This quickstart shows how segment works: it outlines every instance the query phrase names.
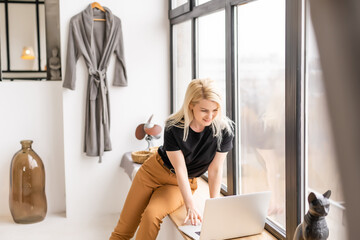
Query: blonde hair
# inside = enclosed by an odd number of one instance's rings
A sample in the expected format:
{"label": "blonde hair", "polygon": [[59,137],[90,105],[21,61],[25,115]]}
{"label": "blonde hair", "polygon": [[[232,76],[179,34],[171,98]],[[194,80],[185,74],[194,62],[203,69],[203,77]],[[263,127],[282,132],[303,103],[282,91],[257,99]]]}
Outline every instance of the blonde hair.
{"label": "blonde hair", "polygon": [[219,150],[222,139],[222,130],[224,129],[230,134],[228,135],[233,135],[233,122],[227,117],[222,115],[221,107],[222,100],[221,96],[217,89],[213,80],[209,79],[193,79],[189,84],[187,88],[183,104],[181,108],[175,113],[170,116],[166,121],[166,130],[174,126],[184,129],[183,141],[186,141],[188,136],[190,124],[194,118],[193,112],[190,108],[190,105],[194,105],[198,103],[203,99],[212,101],[216,103],[219,108],[218,113],[214,120],[212,121],[211,126],[213,132],[213,136],[217,138],[217,146]]}

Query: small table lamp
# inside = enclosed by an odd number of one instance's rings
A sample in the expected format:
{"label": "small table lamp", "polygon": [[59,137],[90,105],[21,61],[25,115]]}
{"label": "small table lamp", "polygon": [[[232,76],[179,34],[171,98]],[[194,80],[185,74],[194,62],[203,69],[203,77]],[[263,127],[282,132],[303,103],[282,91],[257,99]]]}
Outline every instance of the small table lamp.
{"label": "small table lamp", "polygon": [[31,60],[35,59],[34,51],[32,47],[29,47],[27,46],[23,48],[21,58],[25,60]]}

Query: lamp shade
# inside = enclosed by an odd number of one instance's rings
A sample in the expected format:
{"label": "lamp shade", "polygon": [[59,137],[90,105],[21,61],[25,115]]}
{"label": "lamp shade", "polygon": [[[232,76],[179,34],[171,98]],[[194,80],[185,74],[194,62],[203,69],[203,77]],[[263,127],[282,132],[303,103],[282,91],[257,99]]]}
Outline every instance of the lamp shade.
{"label": "lamp shade", "polygon": [[31,47],[24,47],[22,51],[22,53],[21,58],[25,60],[31,60],[35,59],[34,52],[33,48]]}

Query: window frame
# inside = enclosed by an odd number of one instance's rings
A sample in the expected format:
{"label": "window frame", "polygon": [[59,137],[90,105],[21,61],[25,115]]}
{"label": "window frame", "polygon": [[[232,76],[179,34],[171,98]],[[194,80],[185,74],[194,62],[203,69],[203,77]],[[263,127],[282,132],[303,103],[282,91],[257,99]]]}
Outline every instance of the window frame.
{"label": "window frame", "polygon": [[173,9],[172,8],[172,0],[169,0],[169,19],[172,19],[177,17],[183,14],[188,12],[192,10],[191,0],[187,0],[187,3],[185,3]]}
{"label": "window frame", "polygon": [[[45,0],[21,1],[14,1],[0,0],[0,3],[4,5],[5,27],[4,32],[5,30],[6,48],[6,52],[7,70],[2,70],[0,66],[2,73],[18,74],[27,73],[34,73],[45,74],[44,77],[39,75],[34,77],[11,76],[4,78],[0,77],[0,81],[5,80],[43,80],[46,76],[47,70],[41,70],[41,45],[40,32],[39,5],[45,5]],[[37,48],[37,66],[38,70],[11,70],[10,46],[11,42],[10,40],[9,25],[9,4],[16,4],[35,5],[36,30],[37,42],[36,40]],[[46,14],[45,12],[44,10],[44,14]]]}
{"label": "window frame", "polygon": [[[304,35],[303,31],[304,23],[304,1],[300,0],[286,0],[285,15],[285,101],[285,171],[286,217],[286,231],[275,224],[271,220],[267,220],[265,228],[275,236],[280,239],[290,238],[294,235],[297,225],[301,222],[304,209],[305,190],[304,161],[304,66],[304,50]],[[248,3],[257,0],[212,0],[200,5],[195,6],[195,0],[189,0],[190,9],[186,12],[182,10],[181,14],[176,14],[175,10],[180,11],[176,9],[169,11],[170,33],[170,112],[174,112],[173,86],[174,88],[173,69],[173,25],[189,20],[192,21],[191,39],[192,45],[192,68],[193,78],[198,77],[197,68],[196,23],[196,19],[200,17],[217,11],[222,9],[225,10],[225,39],[226,46],[225,53],[226,75],[226,112],[228,117],[237,123],[239,119],[239,113],[237,103],[237,93],[238,85],[236,63],[236,47],[235,12],[236,6]],[[234,141],[234,147],[228,155],[227,162],[227,188],[222,185],[222,193],[225,195],[233,195],[238,194],[239,184],[239,136],[235,136]],[[171,9],[171,0],[169,0],[169,9]]]}

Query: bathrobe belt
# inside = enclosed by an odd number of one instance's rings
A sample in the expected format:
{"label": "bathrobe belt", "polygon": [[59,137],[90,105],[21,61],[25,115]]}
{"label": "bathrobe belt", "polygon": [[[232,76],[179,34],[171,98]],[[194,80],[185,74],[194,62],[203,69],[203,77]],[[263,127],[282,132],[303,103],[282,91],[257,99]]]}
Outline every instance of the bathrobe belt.
{"label": "bathrobe belt", "polygon": [[94,77],[93,78],[93,89],[91,89],[90,94],[90,100],[96,100],[98,96],[100,96],[102,104],[102,108],[103,118],[102,120],[104,124],[108,124],[108,107],[106,93],[107,95],[107,88],[105,82],[106,71],[105,69],[101,70],[94,70],[94,69],[90,67],[89,70],[89,74]]}
{"label": "bathrobe belt", "polygon": [[[107,88],[105,83],[106,71],[105,69],[101,70],[94,70],[94,69],[90,67],[89,69],[89,73],[92,77],[91,87],[90,94],[90,100],[95,100],[99,97],[101,98],[102,106],[102,116],[103,114],[102,121],[104,127],[108,127],[109,120],[108,117],[108,107],[106,93],[107,95]],[[102,157],[104,150],[104,142],[100,142],[98,150],[99,150],[99,163],[103,162],[102,161]],[[99,141],[103,141],[103,138],[102,140]]]}

